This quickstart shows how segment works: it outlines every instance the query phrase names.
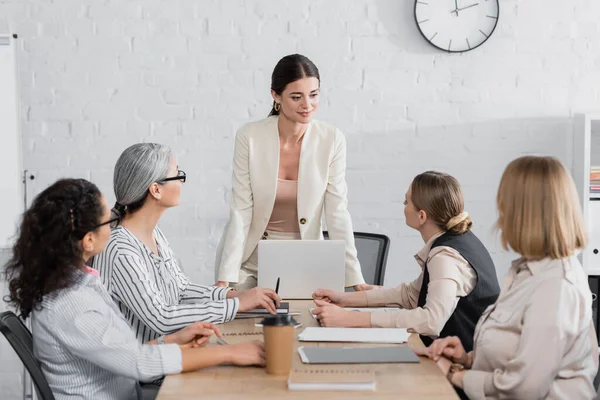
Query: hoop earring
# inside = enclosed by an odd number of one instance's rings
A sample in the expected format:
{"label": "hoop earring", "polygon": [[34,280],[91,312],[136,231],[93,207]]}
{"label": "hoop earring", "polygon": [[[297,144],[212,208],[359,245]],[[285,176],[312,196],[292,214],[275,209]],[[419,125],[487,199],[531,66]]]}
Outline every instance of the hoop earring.
{"label": "hoop earring", "polygon": [[275,102],[275,105],[274,103],[273,109],[277,112],[279,112],[281,108],[281,107],[280,103]]}

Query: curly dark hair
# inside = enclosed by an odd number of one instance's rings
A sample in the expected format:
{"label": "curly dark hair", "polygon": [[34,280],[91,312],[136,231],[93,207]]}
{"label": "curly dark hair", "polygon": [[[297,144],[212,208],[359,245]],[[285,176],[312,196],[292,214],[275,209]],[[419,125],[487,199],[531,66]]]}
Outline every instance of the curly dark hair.
{"label": "curly dark hair", "polygon": [[70,287],[73,283],[76,269],[84,267],[85,262],[80,242],[87,232],[96,230],[103,213],[103,206],[101,200],[101,193],[96,185],[82,179],[62,179],[47,188],[35,198],[31,206],[23,215],[16,242],[12,250],[12,257],[6,265],[4,273],[6,281],[9,282],[9,294],[4,300],[14,305],[19,310],[21,318],[27,318],[35,307],[39,306],[43,296]]}

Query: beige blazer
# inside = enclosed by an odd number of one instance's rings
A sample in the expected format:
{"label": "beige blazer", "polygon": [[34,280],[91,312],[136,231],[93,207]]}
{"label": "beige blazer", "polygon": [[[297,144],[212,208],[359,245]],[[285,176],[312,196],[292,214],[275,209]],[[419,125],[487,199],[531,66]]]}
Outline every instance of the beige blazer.
{"label": "beige blazer", "polygon": [[[275,202],[279,163],[280,148],[278,126],[278,117],[274,116],[244,125],[237,133],[234,154],[230,217],[217,250],[216,261],[217,281],[237,282],[241,265],[251,256],[268,224]],[[303,139],[299,164],[297,205],[301,238],[307,240],[323,239],[321,222],[324,209],[330,239],[346,241],[346,286],[353,286],[364,282],[357,257],[350,214],[347,209],[347,187],[345,179],[346,163],[346,143],[342,132],[331,125],[313,120],[307,129]]]}

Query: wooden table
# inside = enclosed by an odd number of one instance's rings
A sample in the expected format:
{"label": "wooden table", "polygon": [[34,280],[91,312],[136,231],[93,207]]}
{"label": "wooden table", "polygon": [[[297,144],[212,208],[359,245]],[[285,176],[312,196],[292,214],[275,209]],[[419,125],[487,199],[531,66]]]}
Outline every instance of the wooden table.
{"label": "wooden table", "polygon": [[[330,391],[326,392],[304,391],[287,391],[287,377],[269,376],[264,368],[250,367],[220,366],[183,374],[167,376],[156,400],[217,399],[280,399],[284,398],[343,399],[368,398],[395,399],[428,399],[435,400],[458,399],[453,389],[435,363],[421,356],[419,364],[367,364],[336,366],[334,368],[355,369],[369,369],[376,372],[376,391]],[[219,326],[225,338],[231,344],[254,340],[262,340],[262,329],[253,325],[261,319],[239,319]],[[299,334],[306,326],[318,326],[318,322],[309,315],[308,308],[314,307],[313,301],[292,301],[289,309],[301,311],[301,315],[293,317],[304,324],[296,330]],[[320,343],[295,341],[295,349],[299,346],[349,346],[345,343]],[[302,363],[295,350],[292,369],[318,369],[319,367]],[[418,336],[414,334],[408,339],[411,346],[424,346]],[[356,344],[351,345],[365,347],[382,345],[374,344]],[[234,335],[241,332],[251,332],[251,335]]]}

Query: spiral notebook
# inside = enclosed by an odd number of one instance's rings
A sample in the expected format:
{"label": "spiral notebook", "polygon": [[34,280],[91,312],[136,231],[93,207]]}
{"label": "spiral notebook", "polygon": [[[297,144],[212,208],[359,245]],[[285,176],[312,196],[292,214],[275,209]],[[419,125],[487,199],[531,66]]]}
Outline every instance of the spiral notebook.
{"label": "spiral notebook", "polygon": [[375,373],[371,370],[333,369],[296,370],[291,371],[288,380],[288,390],[295,390],[320,391],[374,391],[376,388]]}

